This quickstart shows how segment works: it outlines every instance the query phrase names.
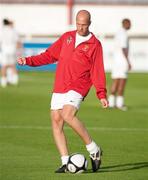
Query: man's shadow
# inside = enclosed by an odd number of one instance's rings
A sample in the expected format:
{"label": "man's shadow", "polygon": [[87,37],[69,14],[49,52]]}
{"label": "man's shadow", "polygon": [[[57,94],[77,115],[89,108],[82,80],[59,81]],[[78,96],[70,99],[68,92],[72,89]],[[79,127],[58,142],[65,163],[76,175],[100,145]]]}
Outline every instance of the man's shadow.
{"label": "man's shadow", "polygon": [[[97,173],[112,172],[118,172],[123,171],[134,170],[138,169],[147,168],[148,166],[148,162],[139,162],[137,163],[132,163],[122,164],[110,166],[105,166],[100,168],[98,172],[97,170]],[[89,169],[84,173],[93,173],[92,170],[93,169]]]}

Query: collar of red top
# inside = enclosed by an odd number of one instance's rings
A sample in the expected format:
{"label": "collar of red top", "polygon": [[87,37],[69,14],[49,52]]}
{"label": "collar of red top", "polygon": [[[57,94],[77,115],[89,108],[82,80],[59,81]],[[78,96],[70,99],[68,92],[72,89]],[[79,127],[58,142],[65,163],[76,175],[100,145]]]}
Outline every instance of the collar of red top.
{"label": "collar of red top", "polygon": [[[95,35],[91,32],[90,32],[92,35],[90,39],[85,42],[90,43],[95,43],[95,39],[96,39]],[[76,34],[77,30],[73,30],[75,31],[71,31],[70,34],[74,39],[75,41],[76,37]]]}

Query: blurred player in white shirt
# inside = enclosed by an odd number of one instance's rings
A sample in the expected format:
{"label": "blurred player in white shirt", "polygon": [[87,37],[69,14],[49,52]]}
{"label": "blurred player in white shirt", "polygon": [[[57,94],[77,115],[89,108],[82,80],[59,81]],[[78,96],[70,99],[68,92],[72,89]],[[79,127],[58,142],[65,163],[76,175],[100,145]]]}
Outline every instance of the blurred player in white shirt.
{"label": "blurred player in white shirt", "polygon": [[122,110],[126,110],[127,108],[124,103],[124,92],[127,79],[128,72],[131,68],[131,65],[128,57],[129,47],[129,41],[127,33],[127,30],[129,30],[131,26],[131,23],[129,19],[123,19],[122,22],[122,28],[116,33],[115,38],[115,49],[113,62],[112,67],[112,71],[111,75],[113,80],[110,90],[109,103],[109,107],[114,108],[112,107],[116,107]]}
{"label": "blurred player in white shirt", "polygon": [[1,57],[0,61],[1,69],[1,85],[2,87],[6,87],[8,83],[15,85],[18,84],[18,74],[16,68],[16,54],[18,46],[20,46],[19,39],[18,35],[13,26],[13,22],[8,20],[9,19],[4,19],[3,22],[3,27],[0,33],[0,39]]}

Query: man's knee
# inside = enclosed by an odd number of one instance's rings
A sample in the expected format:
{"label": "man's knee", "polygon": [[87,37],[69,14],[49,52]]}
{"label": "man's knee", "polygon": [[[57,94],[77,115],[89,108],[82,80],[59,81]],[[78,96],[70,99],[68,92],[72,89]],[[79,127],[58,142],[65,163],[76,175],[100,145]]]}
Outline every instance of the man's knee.
{"label": "man's knee", "polygon": [[56,111],[51,111],[51,119],[53,124],[57,124],[57,125],[61,123],[63,120],[60,114],[60,112]]}
{"label": "man's knee", "polygon": [[63,110],[61,114],[64,121],[69,124],[69,122],[71,122],[73,118],[73,116],[68,112],[64,111]]}
{"label": "man's knee", "polygon": [[63,128],[64,122],[60,114],[60,112],[52,111],[51,112],[51,116],[52,124],[52,128],[53,132],[57,134],[58,133],[59,133],[63,132]]}

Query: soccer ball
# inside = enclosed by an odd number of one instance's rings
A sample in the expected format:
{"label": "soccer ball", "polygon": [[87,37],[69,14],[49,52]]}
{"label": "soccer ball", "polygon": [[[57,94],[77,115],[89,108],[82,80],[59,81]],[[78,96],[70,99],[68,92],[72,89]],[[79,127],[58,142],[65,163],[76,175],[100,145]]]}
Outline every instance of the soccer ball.
{"label": "soccer ball", "polygon": [[67,168],[70,173],[80,173],[84,172],[87,168],[88,163],[84,155],[77,153],[70,155],[67,165]]}

